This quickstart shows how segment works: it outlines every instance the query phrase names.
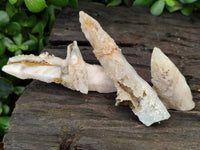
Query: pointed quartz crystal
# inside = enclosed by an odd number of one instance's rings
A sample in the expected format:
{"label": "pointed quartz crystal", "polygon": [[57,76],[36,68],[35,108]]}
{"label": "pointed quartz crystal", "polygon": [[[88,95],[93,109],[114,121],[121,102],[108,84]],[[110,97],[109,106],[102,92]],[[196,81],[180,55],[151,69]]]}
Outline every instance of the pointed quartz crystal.
{"label": "pointed quartz crystal", "polygon": [[94,53],[97,58],[103,67],[106,73],[113,81],[117,89],[116,105],[124,104],[129,105],[133,112],[138,116],[139,120],[147,126],[149,126],[152,124],[169,118],[170,116],[166,108],[163,104],[158,97],[156,93],[147,82],[140,77],[135,70],[127,61],[123,55],[120,48],[116,44],[112,38],[104,31],[98,22],[87,14],[82,11],[78,14],[80,15],[79,21],[80,20],[82,30],[88,40],[94,49]]}
{"label": "pointed quartz crystal", "polygon": [[192,96],[191,91],[184,77],[180,72],[176,66],[174,64],[159,48],[155,47],[152,54],[151,63],[151,73],[152,79],[151,79],[155,89],[158,94],[158,95],[168,109],[174,109],[183,111],[190,110],[194,108],[195,104],[192,99]]}
{"label": "pointed quartz crystal", "polygon": [[3,71],[8,73],[21,79],[34,79],[42,81],[48,83],[54,82],[59,83],[73,90],[81,91],[79,92],[86,94],[90,91],[97,91],[101,93],[108,93],[117,91],[114,84],[110,78],[106,75],[102,67],[98,65],[93,65],[86,63],[83,59],[79,49],[76,41],[75,41],[67,47],[67,55],[66,59],[61,59],[61,58],[50,55],[46,52],[43,53],[38,56],[32,55],[34,54],[28,55],[22,55],[11,57],[6,65],[2,69]]}

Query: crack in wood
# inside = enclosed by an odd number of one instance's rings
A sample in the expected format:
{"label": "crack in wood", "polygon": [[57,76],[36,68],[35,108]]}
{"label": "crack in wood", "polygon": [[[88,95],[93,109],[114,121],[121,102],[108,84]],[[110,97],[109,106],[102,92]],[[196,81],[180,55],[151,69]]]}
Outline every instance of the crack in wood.
{"label": "crack in wood", "polygon": [[[69,41],[65,40],[67,41],[57,40],[55,41],[50,41],[50,45],[53,46],[66,45],[73,42],[72,40],[67,40]],[[124,43],[115,43],[120,47],[133,47],[138,44]],[[87,41],[77,41],[79,46],[90,46],[91,47],[90,43]]]}

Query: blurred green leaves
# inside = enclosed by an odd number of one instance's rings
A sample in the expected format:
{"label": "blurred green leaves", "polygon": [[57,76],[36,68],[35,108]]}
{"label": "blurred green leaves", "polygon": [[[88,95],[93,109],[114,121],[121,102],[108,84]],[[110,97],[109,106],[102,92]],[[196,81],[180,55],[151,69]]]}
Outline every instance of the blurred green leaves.
{"label": "blurred green leaves", "polygon": [[6,25],[7,23],[8,25],[9,20],[10,20],[8,15],[6,11],[2,11],[1,9],[0,14],[0,25],[1,27]]}
{"label": "blurred green leaves", "polygon": [[6,104],[2,104],[4,103],[0,102],[0,115],[8,115],[10,113],[10,109],[8,105]]}
{"label": "blurred green leaves", "polygon": [[3,117],[0,117],[0,136],[2,136],[6,133],[7,133],[9,125],[10,117],[5,116],[1,116]]}
{"label": "blurred green leaves", "polygon": [[185,6],[181,9],[181,13],[187,16],[189,16],[191,13],[192,15],[192,13],[194,9],[191,5],[187,5]]}
{"label": "blurred green leaves", "polygon": [[133,4],[134,5],[144,6],[148,6],[151,5],[154,0],[135,0]]}
{"label": "blurred green leaves", "polygon": [[166,7],[169,12],[174,12],[182,9],[183,5],[179,2],[178,1],[174,1],[174,4],[172,5],[168,5],[167,3]]}
{"label": "blurred green leaves", "polygon": [[188,16],[193,13],[192,12],[200,10],[200,0],[132,0],[134,1],[130,0],[87,0],[93,4],[104,6],[117,6],[125,4],[127,6],[146,6],[150,8],[150,13],[155,16],[158,16],[162,14],[165,9],[171,12],[179,11],[184,15]]}
{"label": "blurred green leaves", "polygon": [[19,82],[20,80],[1,71],[1,69],[7,62],[9,58],[15,55],[24,54],[22,53],[28,54],[30,53],[39,54],[45,45],[48,45],[48,37],[50,33],[55,20],[55,9],[58,14],[63,6],[69,5],[72,7],[78,7],[78,0],[17,0],[4,0],[0,2],[1,9],[0,12],[0,136],[4,135],[7,131],[9,123],[10,107],[9,107],[11,102],[13,103],[23,92],[25,83],[27,83],[23,81]]}
{"label": "blurred green leaves", "polygon": [[0,98],[7,97],[8,97],[8,95],[13,91],[14,87],[13,89],[13,85],[10,83],[11,82],[6,79],[2,77],[0,77]]}
{"label": "blurred green leaves", "polygon": [[0,77],[0,101],[1,99],[0,104],[0,136],[2,136],[7,132],[9,124],[10,118],[8,115],[10,114],[10,108],[8,104],[7,105],[7,100],[6,100],[13,91],[16,95],[20,96],[22,93],[24,89],[24,87],[22,86],[18,86],[14,87],[10,81],[3,77]]}
{"label": "blurred green leaves", "polygon": [[[78,6],[78,0],[69,0],[68,3],[69,6],[73,8],[77,8]],[[57,0],[55,0],[55,1],[56,1]]]}
{"label": "blurred green leaves", "polygon": [[16,22],[11,22],[5,27],[4,32],[4,33],[10,36],[13,36],[21,32],[22,28],[20,24]]}
{"label": "blurred green leaves", "polygon": [[153,4],[150,9],[151,14],[155,16],[160,16],[158,15],[162,14],[163,11],[165,6],[165,1],[163,0],[158,0],[154,3]]}
{"label": "blurred green leaves", "polygon": [[198,0],[180,0],[180,2],[185,3],[193,3],[197,1]]}
{"label": "blurred green leaves", "polygon": [[16,95],[21,96],[25,88],[24,86],[17,86],[15,87],[14,87],[13,91]]}
{"label": "blurred green leaves", "polygon": [[9,3],[13,5],[14,4],[18,1],[16,0],[9,0]]}
{"label": "blurred green leaves", "polygon": [[107,7],[108,6],[116,6],[120,4],[121,4],[122,0],[112,0],[108,1]]}
{"label": "blurred green leaves", "polygon": [[66,6],[69,2],[69,0],[47,0],[48,2],[56,6],[62,7]]}
{"label": "blurred green leaves", "polygon": [[24,0],[26,6],[30,12],[34,13],[38,13],[45,9],[45,7],[47,7],[46,1],[44,0]]}

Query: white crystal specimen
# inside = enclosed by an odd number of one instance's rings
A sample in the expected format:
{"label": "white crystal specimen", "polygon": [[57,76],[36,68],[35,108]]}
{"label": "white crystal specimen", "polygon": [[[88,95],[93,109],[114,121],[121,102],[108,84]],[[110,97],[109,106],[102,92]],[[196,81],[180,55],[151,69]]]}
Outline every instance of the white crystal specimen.
{"label": "white crystal specimen", "polygon": [[56,66],[39,65],[37,66],[32,65],[28,65],[25,63],[12,63],[14,64],[9,64],[3,67],[2,69],[3,71],[8,73],[21,79],[36,79],[47,83],[54,82],[59,82],[55,79],[59,79],[61,74],[61,68]]}
{"label": "white crystal specimen", "polygon": [[8,73],[21,79],[36,79],[45,82],[49,83],[51,82],[60,83],[66,87],[75,90],[79,91],[86,94],[90,91],[97,91],[101,93],[108,93],[116,91],[113,81],[106,75],[102,67],[98,65],[93,65],[85,63],[83,59],[79,49],[75,40],[73,43],[68,46],[66,59],[61,59],[61,58],[49,55],[47,52],[43,53],[38,56],[30,55],[21,55],[10,58],[7,65],[2,68],[3,71]]}
{"label": "white crystal specimen", "polygon": [[192,99],[192,95],[189,86],[188,86],[184,77],[180,72],[176,66],[174,64],[159,48],[155,47],[152,54],[151,63],[151,73],[152,79],[151,79],[155,89],[158,94],[158,95],[168,109],[174,109],[183,111],[190,110],[194,108],[195,104]]}
{"label": "white crystal specimen", "polygon": [[79,21],[80,20],[82,30],[88,40],[94,49],[94,53],[100,62],[104,69],[106,73],[113,81],[117,89],[116,105],[123,104],[129,105],[133,112],[138,116],[139,120],[147,126],[149,126],[154,123],[163,120],[168,119],[170,116],[166,108],[163,104],[158,97],[156,93],[147,82],[142,79],[136,72],[133,67],[129,64],[121,52],[121,50],[116,44],[112,38],[105,32],[97,21],[82,11],[78,14],[80,15]]}

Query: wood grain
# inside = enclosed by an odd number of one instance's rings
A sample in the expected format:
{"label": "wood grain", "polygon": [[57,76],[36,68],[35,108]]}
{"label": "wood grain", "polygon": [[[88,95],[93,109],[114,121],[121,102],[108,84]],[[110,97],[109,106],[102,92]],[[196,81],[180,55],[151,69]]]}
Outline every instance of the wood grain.
{"label": "wood grain", "polygon": [[[66,47],[72,40],[77,40],[84,58],[89,63],[99,64],[92,52],[92,48],[86,40],[81,32],[78,20],[78,11],[82,9],[97,19],[108,33],[114,38],[123,51],[124,55],[142,77],[150,83],[150,60],[152,48],[155,46],[160,47],[178,67],[186,78],[193,92],[194,99],[196,106],[194,110],[185,112],[170,110],[171,119],[147,127],[140,123],[137,118],[128,107],[123,106],[115,107],[115,101],[116,93],[104,94],[100,94],[96,92],[90,92],[86,95],[68,89],[59,84],[49,84],[34,80],[26,89],[23,94],[18,100],[11,119],[9,131],[4,138],[4,144],[5,150],[92,150],[131,150],[135,149],[140,150],[147,150],[151,149],[158,150],[198,150],[200,146],[200,93],[196,91],[200,86],[200,54],[199,50],[200,44],[200,18],[196,13],[190,17],[185,17],[178,13],[171,14],[166,12],[161,17],[154,17],[149,14],[149,10],[143,7],[134,7],[130,8],[122,7],[117,7],[109,8],[91,5],[85,2],[80,1],[78,10],[66,7],[57,19],[54,26],[49,40],[51,44],[43,50],[60,57],[65,58],[66,54]],[[191,17],[194,23],[189,22]]]}

